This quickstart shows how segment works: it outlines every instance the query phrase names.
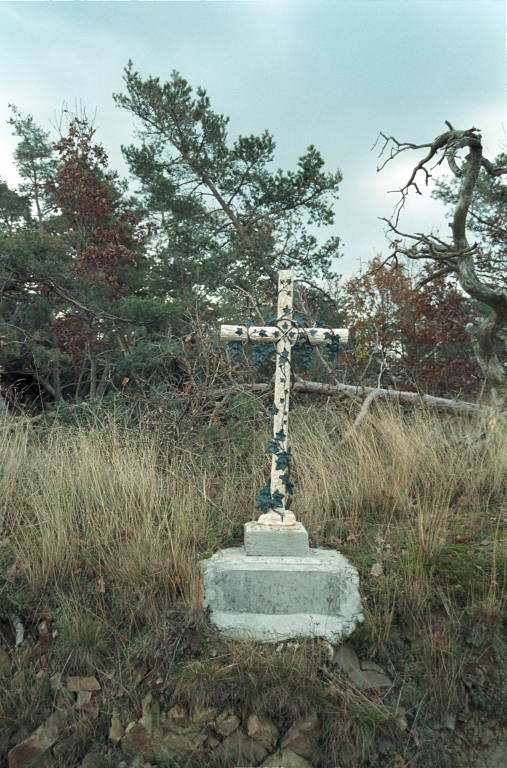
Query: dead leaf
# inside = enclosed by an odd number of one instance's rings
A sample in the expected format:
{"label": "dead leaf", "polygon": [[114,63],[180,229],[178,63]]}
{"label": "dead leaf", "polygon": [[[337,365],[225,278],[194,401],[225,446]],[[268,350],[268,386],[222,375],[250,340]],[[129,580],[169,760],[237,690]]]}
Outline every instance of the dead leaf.
{"label": "dead leaf", "polygon": [[421,743],[420,740],[420,736],[419,732],[416,728],[412,728],[409,732],[409,733],[417,747],[420,747]]}
{"label": "dead leaf", "polygon": [[28,565],[28,561],[23,558],[18,558],[12,566],[5,571],[4,570],[3,577],[9,582],[13,582],[24,575],[24,573]]}
{"label": "dead leaf", "polygon": [[141,665],[134,670],[132,675],[135,688],[139,685],[139,684],[146,676],[148,672],[148,666],[146,661],[143,661]]}
{"label": "dead leaf", "polygon": [[118,712],[115,710],[112,715],[111,722],[109,730],[109,739],[116,743],[121,740],[125,732],[121,722],[118,716]]}
{"label": "dead leaf", "polygon": [[455,541],[459,543],[465,544],[467,543],[473,538],[472,535],[465,535],[463,536],[457,536],[455,537]]}
{"label": "dead leaf", "polygon": [[82,711],[83,711],[93,719],[97,719],[100,707],[98,702],[96,698],[91,698],[88,702],[84,702],[81,706]]}
{"label": "dead leaf", "polygon": [[41,647],[42,652],[45,653],[49,650],[50,646],[49,632],[48,631],[47,623],[44,621],[38,625],[38,631],[40,639]]}
{"label": "dead leaf", "polygon": [[12,667],[12,663],[9,656],[6,651],[0,648],[0,678],[5,677],[9,677],[11,672]]}
{"label": "dead leaf", "polygon": [[432,638],[434,642],[438,647],[442,647],[443,643],[443,639],[442,639],[440,630],[436,630],[432,635]]}
{"label": "dead leaf", "polygon": [[95,584],[95,588],[96,592],[100,594],[104,594],[106,592],[106,588],[105,584],[104,579],[103,577],[99,577],[98,579],[97,577]]}
{"label": "dead leaf", "polygon": [[66,682],[67,688],[70,692],[89,691],[96,691],[101,690],[100,684],[94,676],[86,676],[82,677],[68,677]]}
{"label": "dead leaf", "polygon": [[128,377],[124,377],[121,383],[121,386],[123,387],[127,386],[126,385],[130,380],[130,378]]}
{"label": "dead leaf", "polygon": [[393,764],[393,768],[407,768],[408,766],[407,762],[401,755],[397,754],[394,759]]}
{"label": "dead leaf", "polygon": [[383,564],[379,562],[376,562],[372,567],[370,571],[370,575],[374,577],[378,577],[382,575],[384,568]]}

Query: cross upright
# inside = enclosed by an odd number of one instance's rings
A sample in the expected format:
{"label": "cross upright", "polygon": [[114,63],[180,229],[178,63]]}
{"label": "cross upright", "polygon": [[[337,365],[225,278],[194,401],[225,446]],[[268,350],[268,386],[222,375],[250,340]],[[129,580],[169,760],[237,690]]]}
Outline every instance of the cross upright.
{"label": "cross upright", "polygon": [[294,274],[293,270],[280,270],[278,278],[277,307],[277,319],[272,325],[260,327],[245,324],[221,326],[221,339],[230,342],[271,343],[276,349],[276,365],[274,395],[274,401],[270,411],[272,415],[272,437],[267,452],[272,453],[270,488],[272,507],[270,511],[261,515],[258,522],[265,525],[289,526],[297,523],[294,514],[286,509],[288,474],[287,464],[291,458],[288,442],[288,419],[291,383],[291,354],[293,346],[298,343],[304,343],[312,346],[330,344],[334,341],[348,342],[348,329],[302,328],[293,318],[293,306]]}

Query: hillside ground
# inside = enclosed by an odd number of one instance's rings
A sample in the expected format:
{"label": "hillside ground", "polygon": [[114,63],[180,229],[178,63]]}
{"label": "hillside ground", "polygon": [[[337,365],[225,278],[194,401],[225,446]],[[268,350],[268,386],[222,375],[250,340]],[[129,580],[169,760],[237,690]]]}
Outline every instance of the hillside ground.
{"label": "hillside ground", "polygon": [[[113,712],[125,725],[140,718],[142,701],[150,691],[162,709],[179,705],[191,712],[200,707],[227,709],[243,718],[262,712],[282,731],[299,717],[315,711],[323,725],[317,766],[471,767],[507,733],[507,617],[506,594],[507,480],[507,433],[503,423],[375,404],[360,426],[344,441],[354,417],[337,404],[300,401],[291,415],[292,475],[296,490],[293,510],[309,531],[312,546],[336,548],[352,561],[360,573],[366,620],[349,639],[359,657],[380,664],[394,681],[390,689],[359,691],[343,673],[330,670],[325,643],[301,640],[292,648],[224,640],[214,629],[202,609],[202,582],[199,562],[220,548],[241,545],[243,524],[255,516],[252,497],[263,485],[270,461],[264,452],[270,426],[262,402],[238,396],[230,415],[186,429],[155,411],[136,426],[123,415],[82,405],[80,415],[48,421],[13,421],[0,427],[0,680],[0,765],[7,765],[7,753],[50,716],[55,707],[56,679],[92,675],[101,683],[96,707],[77,717],[69,748],[53,751],[51,764],[75,766],[95,747],[96,766],[127,765],[120,745],[108,738]],[[17,616],[25,629],[24,645],[15,648]],[[197,754],[178,768],[212,764]]]}

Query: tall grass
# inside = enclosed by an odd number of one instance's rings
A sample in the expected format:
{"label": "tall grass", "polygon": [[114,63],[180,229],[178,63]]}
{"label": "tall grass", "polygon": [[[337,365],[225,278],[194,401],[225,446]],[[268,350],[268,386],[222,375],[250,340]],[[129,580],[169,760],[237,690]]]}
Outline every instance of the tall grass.
{"label": "tall grass", "polygon": [[[242,523],[255,517],[253,498],[270,466],[262,450],[268,434],[253,429],[245,444],[223,439],[218,429],[215,443],[203,450],[198,441],[180,447],[166,441],[163,433],[119,428],[111,421],[92,427],[56,428],[40,436],[21,428],[0,430],[0,524],[4,535],[9,537],[19,556],[29,560],[28,577],[33,590],[66,580],[80,562],[93,562],[107,572],[112,585],[122,586],[134,611],[133,593],[144,602],[155,584],[168,577],[191,604],[199,606],[199,558],[228,543],[240,544]],[[293,508],[312,534],[322,531],[328,521],[337,521],[340,530],[356,531],[371,524],[402,532],[408,541],[419,541],[426,554],[434,557],[442,546],[451,512],[461,500],[466,509],[466,526],[473,526],[495,500],[507,492],[507,432],[497,429],[472,445],[463,438],[475,430],[468,420],[445,421],[430,412],[416,411],[407,414],[395,407],[383,406],[368,416],[346,442],[340,442],[351,426],[347,416],[334,409],[300,408],[294,415],[291,426],[296,492]]]}

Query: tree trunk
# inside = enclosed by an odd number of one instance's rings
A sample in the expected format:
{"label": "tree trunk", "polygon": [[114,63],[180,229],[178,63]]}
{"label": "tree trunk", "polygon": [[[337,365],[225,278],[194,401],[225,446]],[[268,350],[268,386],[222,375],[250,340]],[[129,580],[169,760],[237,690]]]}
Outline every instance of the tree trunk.
{"label": "tree trunk", "polygon": [[11,418],[11,414],[9,412],[7,404],[1,392],[0,393],[0,417],[2,418],[9,419]]}
{"label": "tree trunk", "polygon": [[98,386],[97,392],[97,396],[99,399],[102,398],[109,382],[110,372],[110,361],[109,357],[106,357],[105,365],[100,382]]}
{"label": "tree trunk", "polygon": [[62,394],[61,384],[60,369],[53,369],[53,387],[55,394],[55,402],[62,402],[63,399]]}
{"label": "tree trunk", "polygon": [[90,385],[89,400],[96,400],[97,390],[97,366],[96,357],[90,352]]}

